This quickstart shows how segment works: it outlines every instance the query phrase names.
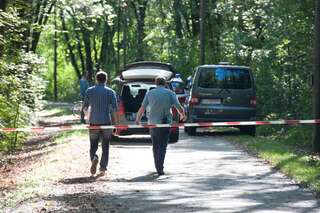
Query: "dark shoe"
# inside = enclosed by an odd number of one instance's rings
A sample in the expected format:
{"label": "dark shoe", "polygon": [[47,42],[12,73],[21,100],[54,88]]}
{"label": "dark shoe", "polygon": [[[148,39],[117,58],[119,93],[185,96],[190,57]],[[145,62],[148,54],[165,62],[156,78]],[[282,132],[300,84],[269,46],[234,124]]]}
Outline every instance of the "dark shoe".
{"label": "dark shoe", "polygon": [[94,157],[93,161],[92,159],[92,164],[90,170],[91,174],[94,175],[95,174],[97,169],[98,159],[97,157]]}
{"label": "dark shoe", "polygon": [[82,124],[86,124],[86,121],[85,120],[81,120],[81,121]]}
{"label": "dark shoe", "polygon": [[158,175],[161,176],[166,174],[162,171],[158,171]]}

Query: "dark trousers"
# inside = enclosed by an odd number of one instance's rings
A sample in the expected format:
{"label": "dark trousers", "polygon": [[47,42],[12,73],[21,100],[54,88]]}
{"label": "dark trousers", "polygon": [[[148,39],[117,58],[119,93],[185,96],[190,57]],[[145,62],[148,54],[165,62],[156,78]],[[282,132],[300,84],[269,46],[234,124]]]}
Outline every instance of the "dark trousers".
{"label": "dark trousers", "polygon": [[[82,105],[81,108],[80,113],[81,123],[85,123],[85,114],[83,110],[82,109]],[[84,97],[81,97],[82,102],[84,102]]]}
{"label": "dark trousers", "polygon": [[164,167],[164,161],[166,153],[166,150],[169,138],[169,128],[151,128],[150,131],[151,138],[153,146],[153,152],[155,167],[157,171],[158,172],[162,172]]}
{"label": "dark trousers", "polygon": [[113,130],[106,129],[102,130],[98,129],[91,129],[89,130],[90,140],[90,156],[91,162],[95,157],[98,158],[98,156],[96,153],[98,148],[99,140],[102,139],[102,154],[100,162],[100,171],[104,171],[107,170],[108,163],[109,157],[109,147],[112,131]]}

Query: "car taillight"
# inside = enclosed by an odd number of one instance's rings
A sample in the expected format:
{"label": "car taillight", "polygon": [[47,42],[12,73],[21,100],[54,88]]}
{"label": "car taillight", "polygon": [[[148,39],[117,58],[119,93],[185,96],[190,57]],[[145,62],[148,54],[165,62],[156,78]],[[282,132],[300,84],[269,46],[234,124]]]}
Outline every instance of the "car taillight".
{"label": "car taillight", "polygon": [[178,98],[180,103],[180,104],[184,104],[186,99],[186,97],[180,97]]}
{"label": "car taillight", "polygon": [[191,105],[195,105],[199,104],[199,99],[196,97],[191,97],[190,101],[189,99],[189,104]]}
{"label": "car taillight", "polygon": [[256,106],[256,97],[254,96],[250,98],[250,105],[254,106],[255,108]]}

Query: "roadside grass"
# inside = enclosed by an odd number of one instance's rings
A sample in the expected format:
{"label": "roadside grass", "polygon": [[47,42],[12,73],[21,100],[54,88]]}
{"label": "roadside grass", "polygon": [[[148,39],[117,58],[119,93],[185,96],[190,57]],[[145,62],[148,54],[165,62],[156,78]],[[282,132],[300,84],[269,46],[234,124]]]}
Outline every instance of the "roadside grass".
{"label": "roadside grass", "polygon": [[[5,192],[5,200],[0,204],[0,208],[14,208],[18,204],[23,202],[40,196],[47,193],[47,188],[46,186],[56,178],[54,174],[58,172],[55,164],[56,159],[50,159],[47,161],[43,161],[49,153],[55,152],[59,152],[59,150],[61,147],[82,137],[87,137],[87,131],[68,131],[66,132],[62,132],[55,136],[50,143],[55,144],[54,147],[50,147],[46,155],[38,159],[36,163],[38,164],[35,168],[25,174],[21,177],[18,177],[17,183],[16,190],[10,191]],[[57,148],[58,145],[60,148]]]}
{"label": "roadside grass", "polygon": [[290,127],[285,130],[279,128],[279,131],[274,132],[268,136],[264,135],[265,129],[261,128],[256,137],[244,136],[228,136],[227,138],[239,145],[250,152],[267,161],[276,169],[280,170],[303,187],[308,187],[315,191],[319,196],[320,192],[320,160],[319,156],[313,154],[311,151],[312,146],[311,141],[311,126],[303,126],[301,127]]}

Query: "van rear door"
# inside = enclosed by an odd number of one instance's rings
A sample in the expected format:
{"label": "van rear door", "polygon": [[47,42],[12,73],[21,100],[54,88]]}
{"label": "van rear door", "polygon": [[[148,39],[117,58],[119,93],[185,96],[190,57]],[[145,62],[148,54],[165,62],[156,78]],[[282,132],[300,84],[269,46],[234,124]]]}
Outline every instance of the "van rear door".
{"label": "van rear door", "polygon": [[199,111],[207,116],[212,116],[218,120],[223,120],[246,119],[251,117],[253,105],[253,98],[255,101],[255,91],[253,78],[251,72],[248,68],[240,67],[217,66],[215,67],[203,67],[199,68],[195,81],[192,95],[198,98],[199,106]]}

